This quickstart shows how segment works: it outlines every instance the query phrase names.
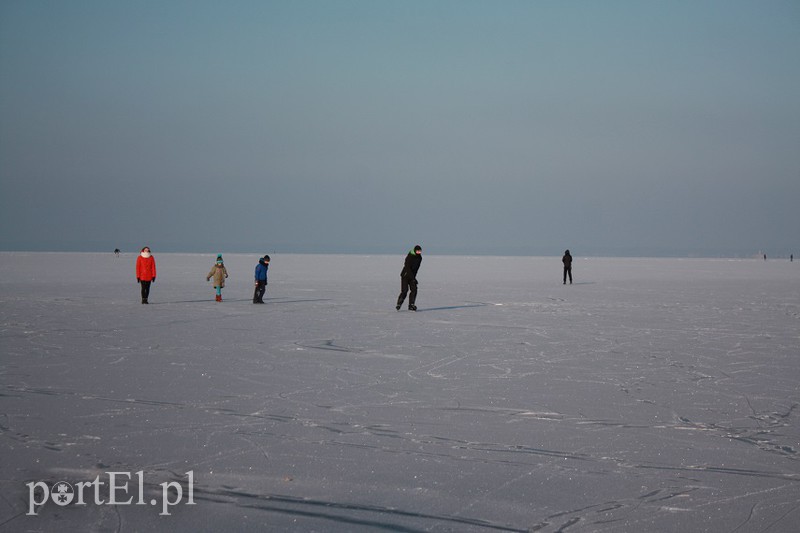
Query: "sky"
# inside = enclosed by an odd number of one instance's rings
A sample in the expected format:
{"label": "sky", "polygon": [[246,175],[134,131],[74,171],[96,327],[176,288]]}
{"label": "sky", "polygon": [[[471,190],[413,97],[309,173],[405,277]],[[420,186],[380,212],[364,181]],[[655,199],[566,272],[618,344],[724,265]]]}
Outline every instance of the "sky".
{"label": "sky", "polygon": [[404,253],[415,244],[438,254],[559,255],[568,247],[574,255],[639,256],[749,256],[761,251],[775,257],[800,253],[800,4],[795,1],[642,1],[384,0],[203,1],[1,0],[0,5],[0,250],[137,251],[146,244],[157,252],[239,252]]}

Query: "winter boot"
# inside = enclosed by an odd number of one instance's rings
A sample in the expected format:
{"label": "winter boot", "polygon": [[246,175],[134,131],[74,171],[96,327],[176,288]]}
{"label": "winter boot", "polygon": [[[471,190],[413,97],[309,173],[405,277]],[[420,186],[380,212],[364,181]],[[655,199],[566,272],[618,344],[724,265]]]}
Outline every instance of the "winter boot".
{"label": "winter boot", "polygon": [[409,304],[409,310],[412,311],[417,311],[417,309],[416,305],[412,304]]}
{"label": "winter boot", "polygon": [[222,302],[222,298],[221,295],[217,294],[216,297],[216,302]]}

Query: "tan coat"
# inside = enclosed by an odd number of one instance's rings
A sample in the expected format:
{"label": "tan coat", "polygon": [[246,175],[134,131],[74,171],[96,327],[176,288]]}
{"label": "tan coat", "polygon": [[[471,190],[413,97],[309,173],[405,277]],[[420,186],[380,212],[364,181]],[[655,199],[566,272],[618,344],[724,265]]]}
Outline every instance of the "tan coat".
{"label": "tan coat", "polygon": [[210,271],[207,276],[207,282],[213,277],[215,287],[225,287],[225,279],[229,276],[223,264],[215,264]]}

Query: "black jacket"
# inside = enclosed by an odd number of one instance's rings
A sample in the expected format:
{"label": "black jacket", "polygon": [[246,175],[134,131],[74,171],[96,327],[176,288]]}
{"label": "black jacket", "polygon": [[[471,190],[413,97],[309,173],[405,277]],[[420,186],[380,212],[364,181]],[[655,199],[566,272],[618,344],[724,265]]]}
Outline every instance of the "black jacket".
{"label": "black jacket", "polygon": [[413,250],[408,253],[405,259],[403,270],[401,272],[401,277],[405,278],[409,280],[415,280],[416,276],[421,264],[422,258],[421,254],[417,255]]}

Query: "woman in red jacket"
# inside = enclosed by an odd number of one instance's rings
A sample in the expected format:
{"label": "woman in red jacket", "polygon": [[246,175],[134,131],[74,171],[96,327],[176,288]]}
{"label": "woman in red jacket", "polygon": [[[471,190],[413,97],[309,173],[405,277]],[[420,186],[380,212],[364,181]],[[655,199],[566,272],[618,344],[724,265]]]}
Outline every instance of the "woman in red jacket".
{"label": "woman in red jacket", "polygon": [[149,247],[145,246],[142,250],[140,254],[137,258],[136,267],[136,278],[141,286],[141,290],[142,304],[148,304],[148,300],[151,283],[155,282],[156,278],[156,264]]}

